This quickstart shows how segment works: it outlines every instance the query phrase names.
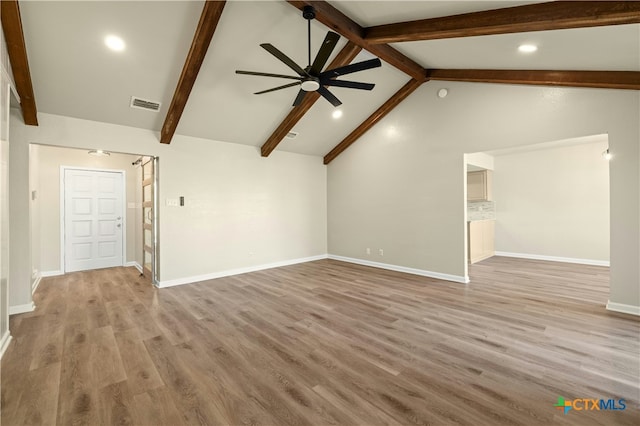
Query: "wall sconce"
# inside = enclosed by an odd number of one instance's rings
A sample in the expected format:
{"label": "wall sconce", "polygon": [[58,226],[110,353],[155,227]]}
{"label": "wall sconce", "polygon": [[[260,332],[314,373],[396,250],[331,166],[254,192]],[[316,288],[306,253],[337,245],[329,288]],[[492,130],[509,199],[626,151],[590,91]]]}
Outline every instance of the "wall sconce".
{"label": "wall sconce", "polygon": [[97,156],[110,156],[110,152],[101,150],[90,150],[92,151],[88,151],[89,156],[90,155]]}
{"label": "wall sconce", "polygon": [[607,160],[608,161],[612,159],[613,155],[610,152],[608,147],[602,154],[603,158]]}

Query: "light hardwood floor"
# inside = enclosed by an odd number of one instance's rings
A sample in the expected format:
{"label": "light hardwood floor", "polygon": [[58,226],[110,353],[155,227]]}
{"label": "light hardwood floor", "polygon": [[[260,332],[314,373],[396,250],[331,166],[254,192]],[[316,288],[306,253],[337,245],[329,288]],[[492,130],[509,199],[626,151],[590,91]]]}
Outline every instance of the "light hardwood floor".
{"label": "light hardwood floor", "polygon": [[[2,360],[1,417],[3,426],[29,424],[124,424],[339,425],[514,424],[640,424],[639,405],[640,322],[634,317],[606,312],[608,268],[493,257],[470,268],[472,284],[464,285],[328,260],[324,260],[156,291],[132,267],[77,273],[43,279],[35,295],[36,311],[11,317],[12,342]],[[625,411],[570,411],[566,415],[553,406],[559,398],[626,399]]]}

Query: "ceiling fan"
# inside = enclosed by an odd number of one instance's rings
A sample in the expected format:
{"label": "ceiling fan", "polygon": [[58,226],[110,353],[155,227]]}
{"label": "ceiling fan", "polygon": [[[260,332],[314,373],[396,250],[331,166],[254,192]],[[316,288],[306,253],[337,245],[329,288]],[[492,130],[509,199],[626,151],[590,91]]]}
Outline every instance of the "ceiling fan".
{"label": "ceiling fan", "polygon": [[299,106],[307,92],[316,91],[335,107],[342,105],[341,101],[330,92],[326,86],[331,86],[365,90],[370,90],[374,89],[375,84],[341,80],[336,80],[337,77],[381,66],[381,61],[377,58],[323,71],[322,70],[335,47],[340,37],[337,33],[329,31],[326,36],[312,64],[311,63],[311,52],[310,27],[311,20],[315,18],[315,9],[311,6],[304,6],[303,11],[303,16],[308,22],[308,64],[304,69],[298,65],[291,59],[268,42],[259,45],[266,50],[298,74],[298,76],[236,70],[237,74],[271,77],[296,80],[292,83],[254,93],[255,94],[262,94],[300,85],[300,89],[294,101],[293,106]]}

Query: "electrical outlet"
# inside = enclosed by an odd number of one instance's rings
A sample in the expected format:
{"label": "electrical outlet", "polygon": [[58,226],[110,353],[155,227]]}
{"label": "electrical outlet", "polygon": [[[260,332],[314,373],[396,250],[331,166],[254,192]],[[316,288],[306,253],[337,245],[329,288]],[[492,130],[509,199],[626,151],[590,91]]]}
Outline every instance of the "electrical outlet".
{"label": "electrical outlet", "polygon": [[379,249],[379,255],[382,256],[384,255],[384,253],[383,249]]}
{"label": "electrical outlet", "polygon": [[369,255],[371,254],[371,250],[370,248],[366,248],[366,254]]}
{"label": "electrical outlet", "polygon": [[167,198],[166,201],[166,206],[178,206],[179,204],[178,199],[171,199]]}

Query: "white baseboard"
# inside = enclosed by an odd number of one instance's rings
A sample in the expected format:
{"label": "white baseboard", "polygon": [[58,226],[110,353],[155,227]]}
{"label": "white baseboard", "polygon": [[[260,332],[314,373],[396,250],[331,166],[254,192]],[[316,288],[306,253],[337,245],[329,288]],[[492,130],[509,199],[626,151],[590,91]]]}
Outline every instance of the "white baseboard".
{"label": "white baseboard", "polygon": [[12,339],[12,337],[9,330],[6,330],[4,334],[0,340],[0,359],[1,359],[9,345]]}
{"label": "white baseboard", "polygon": [[330,254],[327,258],[336,260],[368,266],[416,275],[439,279],[442,280],[466,284],[470,282],[469,277],[446,274],[430,271],[383,263],[366,260],[335,255]]}
{"label": "white baseboard", "polygon": [[599,266],[603,266],[610,267],[610,261],[595,260],[589,259],[572,258],[552,256],[540,255],[521,253],[516,253],[496,251],[494,255],[499,256],[537,260],[581,264]]}
{"label": "white baseboard", "polygon": [[230,276],[259,271],[273,268],[286,266],[324,259],[328,258],[328,255],[324,254],[323,255],[294,259],[266,264],[234,269],[196,276],[167,280],[158,282],[158,288],[164,288],[184,284],[188,284]]}
{"label": "white baseboard", "polygon": [[134,261],[129,261],[131,262],[127,262],[123,265],[126,267],[136,267],[140,273],[143,273],[142,267],[138,262]]}
{"label": "white baseboard", "polygon": [[54,270],[56,271],[42,271],[40,275],[42,278],[47,277],[59,276],[64,275],[64,272],[63,272],[59,270]]}
{"label": "white baseboard", "polygon": [[42,277],[41,275],[38,275],[35,280],[32,284],[32,295],[34,294],[41,281]]}
{"label": "white baseboard", "polygon": [[19,314],[28,312],[32,312],[35,308],[35,305],[32,301],[31,303],[20,305],[9,306],[9,315]]}
{"label": "white baseboard", "polygon": [[640,316],[640,306],[629,305],[608,301],[606,308],[607,310],[617,312]]}

